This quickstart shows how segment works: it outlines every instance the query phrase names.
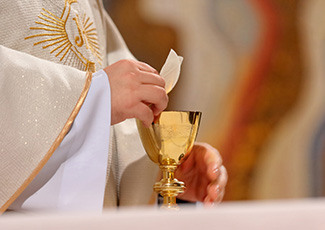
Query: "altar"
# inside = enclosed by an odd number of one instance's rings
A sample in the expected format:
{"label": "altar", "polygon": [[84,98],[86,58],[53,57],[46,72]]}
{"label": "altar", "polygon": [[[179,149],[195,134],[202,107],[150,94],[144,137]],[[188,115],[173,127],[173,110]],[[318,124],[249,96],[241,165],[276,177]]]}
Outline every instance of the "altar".
{"label": "altar", "polygon": [[0,230],[7,230],[22,229],[27,230],[67,230],[73,229],[84,230],[89,229],[93,230],[110,229],[118,230],[123,229],[160,230],[172,229],[201,230],[205,229],[228,230],[238,229],[243,230],[247,229],[252,230],[272,230],[276,229],[295,230],[325,230],[325,198],[319,199],[284,200],[264,201],[226,202],[212,208],[204,208],[199,204],[195,206],[181,206],[180,211],[162,211],[157,208],[136,208],[105,210],[102,214],[90,213],[44,213],[22,214],[6,213],[0,217]]}

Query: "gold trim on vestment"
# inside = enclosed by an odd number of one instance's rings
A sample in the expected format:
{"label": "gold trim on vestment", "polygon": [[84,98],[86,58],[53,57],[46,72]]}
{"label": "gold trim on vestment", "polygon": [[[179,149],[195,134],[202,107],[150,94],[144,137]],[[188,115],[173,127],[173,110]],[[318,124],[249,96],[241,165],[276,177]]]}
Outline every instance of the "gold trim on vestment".
{"label": "gold trim on vestment", "polygon": [[[65,5],[62,11],[61,17],[44,8],[42,10],[41,14],[35,22],[36,26],[30,27],[30,30],[38,32],[34,34],[25,37],[25,40],[30,39],[38,39],[38,41],[34,43],[34,46],[42,44],[43,49],[51,48],[50,53],[57,57],[61,63],[68,65],[72,63],[78,63],[77,66],[79,70],[85,70],[88,62],[90,62],[90,59],[86,57],[84,53],[85,49],[90,51],[93,57],[99,65],[102,65],[103,59],[100,49],[98,38],[97,30],[91,18],[85,14],[87,13],[75,14],[72,19],[79,34],[74,35],[74,39],[71,38],[67,29],[67,25],[71,11],[71,4],[79,2],[77,0],[66,0]],[[84,51],[79,49],[84,46]]]}
{"label": "gold trim on vestment", "polygon": [[86,79],[85,84],[80,97],[79,97],[78,101],[70,115],[66,123],[58,136],[55,140],[50,149],[49,150],[30,175],[18,189],[0,209],[0,215],[13,203],[26,188],[32,181],[41,170],[50,158],[61,143],[64,138],[69,131],[71,127],[71,126],[80,110],[84,102],[89,90],[91,84],[92,78],[92,72],[90,71],[94,71],[94,63],[88,63],[88,66],[87,64],[89,70],[86,74]]}

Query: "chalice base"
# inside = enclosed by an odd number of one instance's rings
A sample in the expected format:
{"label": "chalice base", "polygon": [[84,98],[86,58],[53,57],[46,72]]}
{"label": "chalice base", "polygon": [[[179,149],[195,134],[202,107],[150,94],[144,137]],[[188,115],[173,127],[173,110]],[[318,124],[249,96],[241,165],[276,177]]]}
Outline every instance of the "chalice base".
{"label": "chalice base", "polygon": [[183,193],[185,190],[185,186],[183,182],[179,181],[174,177],[174,173],[177,167],[178,166],[171,165],[173,166],[167,165],[161,165],[160,167],[161,169],[163,178],[158,182],[154,184],[154,191],[160,194],[163,198],[163,204],[161,208],[164,209],[174,210],[178,210],[179,208],[176,202],[176,198],[178,194]]}

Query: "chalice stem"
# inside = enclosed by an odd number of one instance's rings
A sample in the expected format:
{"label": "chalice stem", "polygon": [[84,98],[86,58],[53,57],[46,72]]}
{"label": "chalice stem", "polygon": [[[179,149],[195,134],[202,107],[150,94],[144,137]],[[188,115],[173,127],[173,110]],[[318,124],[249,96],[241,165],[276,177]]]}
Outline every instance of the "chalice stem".
{"label": "chalice stem", "polygon": [[161,165],[160,168],[162,172],[162,174],[163,180],[167,182],[171,182],[175,180],[175,171],[177,167],[178,166],[170,165]]}
{"label": "chalice stem", "polygon": [[176,196],[171,196],[165,195],[163,198],[163,207],[171,208],[176,207],[177,207],[176,198]]}
{"label": "chalice stem", "polygon": [[175,171],[177,167],[178,166],[172,165],[160,165],[160,166],[162,173],[162,177],[161,181],[156,183],[154,187],[154,191],[158,192],[163,198],[163,208],[172,209],[177,209],[178,207],[176,202],[176,198],[178,194],[183,193],[185,189],[184,183],[179,181],[175,178]]}

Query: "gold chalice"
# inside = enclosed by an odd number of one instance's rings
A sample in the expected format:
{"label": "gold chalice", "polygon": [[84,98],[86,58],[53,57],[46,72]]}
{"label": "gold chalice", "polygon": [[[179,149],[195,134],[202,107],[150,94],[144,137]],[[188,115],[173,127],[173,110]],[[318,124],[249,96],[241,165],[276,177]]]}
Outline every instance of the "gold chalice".
{"label": "gold chalice", "polygon": [[184,192],[185,186],[183,182],[179,181],[175,178],[174,173],[177,167],[182,161],[186,154],[190,152],[192,148],[197,135],[201,116],[201,112],[185,111],[164,111],[154,121],[149,128],[144,127],[141,121],[137,120],[137,125],[143,145],[149,157],[154,163],[158,164],[162,172],[162,179],[153,186],[155,192],[159,193],[163,198],[163,208],[172,209],[177,209],[176,198],[177,195]]}

